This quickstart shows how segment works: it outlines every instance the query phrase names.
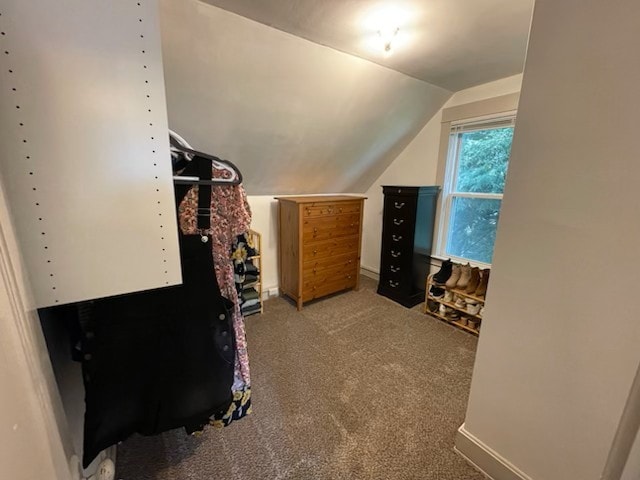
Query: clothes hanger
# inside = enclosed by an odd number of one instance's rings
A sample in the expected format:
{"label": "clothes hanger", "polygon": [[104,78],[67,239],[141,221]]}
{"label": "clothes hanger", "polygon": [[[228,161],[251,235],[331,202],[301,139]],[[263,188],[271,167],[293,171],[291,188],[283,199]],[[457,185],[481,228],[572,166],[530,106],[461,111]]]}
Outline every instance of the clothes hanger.
{"label": "clothes hanger", "polygon": [[170,144],[172,155],[178,154],[181,158],[176,163],[176,165],[185,164],[193,160],[198,157],[210,160],[213,167],[222,170],[229,172],[232,176],[229,178],[222,178],[207,180],[200,179],[199,177],[183,176],[178,175],[173,177],[176,184],[203,185],[238,185],[242,183],[243,179],[242,174],[236,166],[232,162],[198,151],[192,149],[183,138],[170,130]]}
{"label": "clothes hanger", "polygon": [[238,185],[242,183],[243,179],[242,175],[238,168],[231,162],[227,160],[223,160],[217,157],[179,145],[172,145],[172,148],[186,154],[193,156],[192,159],[186,161],[193,161],[196,157],[205,158],[211,160],[213,167],[231,173],[231,178],[221,178],[209,180],[201,180],[197,177],[192,177],[174,176],[174,181],[178,184],[186,184],[184,183],[194,184],[194,178],[197,184],[216,185]]}

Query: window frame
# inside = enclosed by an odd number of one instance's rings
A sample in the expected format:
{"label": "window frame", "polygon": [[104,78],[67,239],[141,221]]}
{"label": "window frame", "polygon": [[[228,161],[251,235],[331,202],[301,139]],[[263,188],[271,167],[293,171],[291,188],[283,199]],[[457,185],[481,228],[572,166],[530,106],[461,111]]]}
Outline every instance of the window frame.
{"label": "window frame", "polygon": [[509,127],[515,127],[517,110],[497,114],[449,122],[448,129],[444,175],[442,186],[436,247],[437,257],[441,259],[450,259],[457,263],[466,263],[483,268],[490,268],[491,264],[467,258],[451,255],[446,252],[454,198],[467,198],[500,200],[502,206],[503,193],[487,193],[459,192],[455,190],[455,185],[458,174],[460,145],[462,141],[462,134],[474,131],[494,129]]}

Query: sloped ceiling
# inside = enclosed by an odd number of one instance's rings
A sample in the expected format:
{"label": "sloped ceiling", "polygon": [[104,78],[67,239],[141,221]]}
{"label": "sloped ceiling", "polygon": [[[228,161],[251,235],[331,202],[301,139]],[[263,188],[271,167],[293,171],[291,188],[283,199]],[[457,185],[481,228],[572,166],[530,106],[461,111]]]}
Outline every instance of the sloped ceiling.
{"label": "sloped ceiling", "polygon": [[[202,0],[262,23],[327,46],[361,57],[450,90],[455,91],[522,72],[531,16],[534,0],[214,0]],[[377,30],[388,28],[400,28],[394,41],[395,47],[389,56],[384,53]]]}
{"label": "sloped ceiling", "polygon": [[370,62],[300,38],[195,0],[160,0],[163,56],[170,127],[179,133],[197,149],[231,160],[242,170],[248,194],[324,193],[329,192],[364,192],[437,111],[451,95],[449,91]]}

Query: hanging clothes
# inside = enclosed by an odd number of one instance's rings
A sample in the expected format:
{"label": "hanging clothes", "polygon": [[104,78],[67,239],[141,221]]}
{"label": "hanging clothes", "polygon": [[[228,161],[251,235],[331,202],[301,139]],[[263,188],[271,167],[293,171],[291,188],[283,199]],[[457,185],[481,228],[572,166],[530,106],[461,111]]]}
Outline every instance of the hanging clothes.
{"label": "hanging clothes", "polygon": [[[234,380],[232,390],[233,402],[225,413],[212,416],[211,424],[219,427],[228,425],[234,420],[238,420],[251,412],[251,404],[250,373],[244,321],[240,308],[240,303],[234,280],[234,266],[230,253],[237,236],[246,233],[249,229],[251,221],[251,212],[244,188],[240,185],[219,186],[213,185],[211,195],[211,227],[206,232],[212,239],[210,246],[212,253],[217,281],[223,296],[233,303],[231,312],[236,342],[236,352]],[[198,187],[194,186],[185,196],[178,208],[180,230],[182,234],[189,235],[199,234],[200,230],[197,225]],[[229,172],[213,168],[212,178],[228,178]]]}
{"label": "hanging clothes", "polygon": [[[210,245],[217,242],[210,236],[205,244],[200,232],[179,231],[183,284],[175,286],[97,300],[89,304],[81,319],[82,331],[82,362],[86,402],[83,465],[87,467],[100,451],[125,439],[134,432],[151,435],[183,426],[189,431],[196,431],[213,418],[224,416],[235,403],[233,391],[237,361],[235,313],[237,306],[226,298],[230,295],[225,284],[219,284],[215,270],[215,263],[226,259],[215,259]],[[177,205],[193,191],[190,186],[176,186],[176,201]],[[189,176],[196,167],[195,162],[184,171]],[[240,345],[246,350],[243,331]],[[201,208],[209,208],[210,202],[206,202]]]}

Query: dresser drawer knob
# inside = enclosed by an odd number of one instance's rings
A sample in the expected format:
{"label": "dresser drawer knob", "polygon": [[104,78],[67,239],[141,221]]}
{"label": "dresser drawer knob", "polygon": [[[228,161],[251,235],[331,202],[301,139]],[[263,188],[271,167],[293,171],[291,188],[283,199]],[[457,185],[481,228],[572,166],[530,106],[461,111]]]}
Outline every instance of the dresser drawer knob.
{"label": "dresser drawer knob", "polygon": [[310,207],[309,209],[307,206],[306,211],[307,215],[310,215],[311,213]]}
{"label": "dresser drawer knob", "polygon": [[397,242],[401,240],[402,240],[403,237],[401,236],[402,235],[398,236],[394,234],[393,236],[392,234],[392,237],[393,241]]}
{"label": "dresser drawer knob", "polygon": [[350,226],[350,227],[354,227],[355,223],[351,223]]}
{"label": "dresser drawer knob", "polygon": [[343,211],[343,209],[341,208],[339,208],[339,213],[342,213]]}
{"label": "dresser drawer knob", "polygon": [[399,282],[395,282],[391,280],[389,280],[389,285],[393,288],[397,288],[399,286]]}
{"label": "dresser drawer knob", "polygon": [[392,250],[391,252],[391,256],[395,258],[399,258],[397,257],[401,256],[401,253],[403,252],[396,252]]}
{"label": "dresser drawer knob", "polygon": [[390,266],[390,269],[392,273],[396,273],[400,271],[401,269],[400,267]]}
{"label": "dresser drawer knob", "polygon": [[351,264],[353,263],[353,260],[350,260],[346,263]]}
{"label": "dresser drawer knob", "polygon": [[313,255],[316,255],[317,254],[317,250],[313,250]]}
{"label": "dresser drawer knob", "polygon": [[405,203],[404,202],[398,203],[400,202],[394,202],[395,204],[395,208],[398,209],[402,209],[404,207]]}
{"label": "dresser drawer knob", "polygon": [[352,277],[352,275],[348,275],[347,278],[347,279],[351,279]]}
{"label": "dresser drawer knob", "polygon": [[394,217],[393,223],[397,226],[401,225],[404,221],[403,219],[395,219]]}

